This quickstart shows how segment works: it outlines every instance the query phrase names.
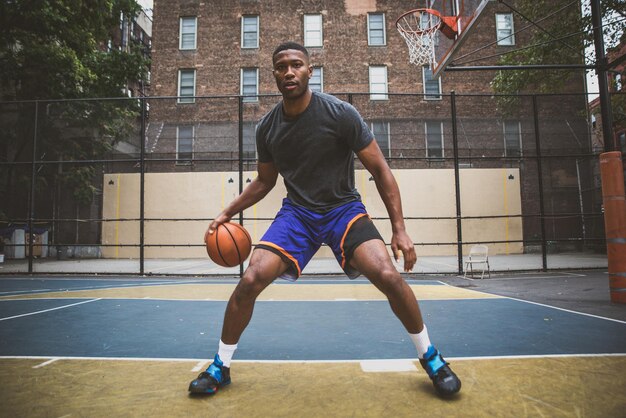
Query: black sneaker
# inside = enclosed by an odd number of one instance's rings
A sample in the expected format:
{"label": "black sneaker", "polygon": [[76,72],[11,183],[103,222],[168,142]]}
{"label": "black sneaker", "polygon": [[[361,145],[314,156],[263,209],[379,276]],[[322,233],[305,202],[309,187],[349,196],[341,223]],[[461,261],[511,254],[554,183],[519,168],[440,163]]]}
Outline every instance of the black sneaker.
{"label": "black sneaker", "polygon": [[218,389],[231,383],[230,374],[230,368],[224,366],[218,354],[216,354],[213,362],[204,372],[200,373],[198,377],[190,383],[188,391],[194,394],[212,394],[217,393]]}
{"label": "black sneaker", "polygon": [[443,397],[449,397],[460,391],[461,385],[461,381],[451,369],[448,364],[437,350],[431,345],[428,350],[423,359],[420,359],[420,363],[427,373],[431,380],[438,394]]}

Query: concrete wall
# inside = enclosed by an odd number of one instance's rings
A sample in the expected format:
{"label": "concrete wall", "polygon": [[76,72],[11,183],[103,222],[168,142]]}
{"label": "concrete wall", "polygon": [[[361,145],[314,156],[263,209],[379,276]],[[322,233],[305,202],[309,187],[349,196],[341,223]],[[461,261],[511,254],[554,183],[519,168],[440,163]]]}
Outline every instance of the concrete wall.
{"label": "concrete wall", "polygon": [[[216,215],[238,195],[238,172],[193,172],[189,173],[145,173],[145,219],[166,219],[145,222],[145,258],[184,258],[207,257],[203,247],[171,247],[171,245],[203,245],[203,236],[210,218]],[[102,244],[113,246],[103,247],[102,252],[104,258],[139,258],[139,247],[117,245],[139,245],[139,174],[106,174],[104,178]],[[484,216],[519,215],[521,211],[520,178],[518,168],[499,169],[462,169],[460,173],[461,185],[461,206],[463,216]],[[455,217],[454,171],[449,169],[407,169],[393,170],[401,190],[405,218],[422,217]],[[406,223],[419,255],[456,255],[457,232],[455,219],[407,219]],[[494,218],[490,219],[468,219],[463,221],[463,241],[492,241],[521,240],[523,235],[521,218]],[[281,178],[277,185],[265,199],[245,211],[244,224],[252,236],[253,243],[257,243],[270,224],[286,192]],[[372,218],[384,218],[388,216],[369,173],[364,170],[356,170],[356,185]],[[523,253],[522,243],[489,244],[491,254]],[[387,243],[392,236],[388,219],[375,219],[376,224]],[[256,172],[243,172],[244,186],[255,177]],[[325,246],[316,256],[328,257],[332,254]]]}

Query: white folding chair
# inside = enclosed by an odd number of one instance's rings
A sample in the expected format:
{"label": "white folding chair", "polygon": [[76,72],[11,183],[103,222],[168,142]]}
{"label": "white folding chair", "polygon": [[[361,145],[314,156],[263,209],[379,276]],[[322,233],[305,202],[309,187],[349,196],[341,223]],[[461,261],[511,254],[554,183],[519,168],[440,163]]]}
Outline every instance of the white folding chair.
{"label": "white folding chair", "polygon": [[464,277],[465,279],[469,268],[471,277],[474,277],[474,265],[479,265],[477,269],[478,270],[482,264],[481,280],[484,278],[485,269],[490,277],[490,269],[488,257],[488,246],[483,244],[478,244],[471,247],[470,252],[468,258],[465,263],[465,268]]}

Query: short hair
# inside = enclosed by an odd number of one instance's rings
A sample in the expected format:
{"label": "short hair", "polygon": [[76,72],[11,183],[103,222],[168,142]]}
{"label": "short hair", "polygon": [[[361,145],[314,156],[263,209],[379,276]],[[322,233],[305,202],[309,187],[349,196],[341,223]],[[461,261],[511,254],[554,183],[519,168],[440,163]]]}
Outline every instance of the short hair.
{"label": "short hair", "polygon": [[272,55],[272,59],[273,63],[276,55],[281,52],[285,50],[289,50],[289,49],[301,51],[308,58],[309,58],[309,54],[307,49],[303,46],[302,45],[292,41],[288,41],[281,44],[275,49]]}

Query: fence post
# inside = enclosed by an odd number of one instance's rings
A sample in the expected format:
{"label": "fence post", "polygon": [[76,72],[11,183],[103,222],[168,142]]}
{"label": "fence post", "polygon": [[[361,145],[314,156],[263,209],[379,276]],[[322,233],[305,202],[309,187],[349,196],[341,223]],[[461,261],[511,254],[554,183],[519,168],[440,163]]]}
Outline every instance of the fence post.
{"label": "fence post", "polygon": [[463,256],[462,223],[462,219],[460,187],[459,155],[458,148],[458,136],[456,118],[456,95],[455,91],[451,91],[451,111],[452,131],[454,166],[455,188],[456,211],[457,233],[457,247],[458,269],[458,274],[463,275]]}
{"label": "fence post", "polygon": [[28,273],[33,274],[33,252],[34,248],[33,235],[33,223],[34,215],[35,197],[36,173],[37,169],[36,164],[38,128],[38,115],[39,101],[35,101],[34,128],[32,151],[31,174],[31,179],[29,201],[28,228],[28,234],[26,235],[28,239]]}
{"label": "fence post", "polygon": [[[239,183],[239,194],[243,193],[243,96],[238,96],[238,161]],[[243,226],[244,222],[243,211],[239,212],[239,223]],[[239,271],[240,279],[243,275],[243,263],[239,265]]]}
{"label": "fence post", "polygon": [[609,152],[615,150],[613,131],[613,119],[607,72],[607,68],[608,60],[605,51],[600,0],[591,0],[591,8],[593,32],[594,43],[596,59],[596,73],[598,82],[601,116],[602,130],[604,145],[604,151]]}
{"label": "fence post", "polygon": [[532,98],[534,125],[534,130],[536,146],[536,154],[537,162],[538,180],[540,211],[541,240],[542,254],[542,271],[547,271],[547,253],[545,225],[544,193],[543,187],[542,168],[542,160],[540,139],[539,116],[537,102],[537,96],[533,94]]}
{"label": "fence post", "polygon": [[140,98],[141,107],[140,144],[140,275],[144,275],[145,271],[145,234],[144,236],[145,228],[145,138],[145,130],[146,108],[145,95]]}

